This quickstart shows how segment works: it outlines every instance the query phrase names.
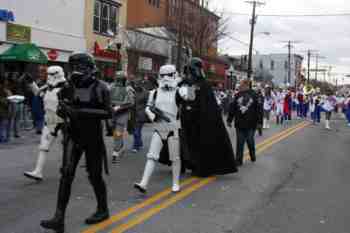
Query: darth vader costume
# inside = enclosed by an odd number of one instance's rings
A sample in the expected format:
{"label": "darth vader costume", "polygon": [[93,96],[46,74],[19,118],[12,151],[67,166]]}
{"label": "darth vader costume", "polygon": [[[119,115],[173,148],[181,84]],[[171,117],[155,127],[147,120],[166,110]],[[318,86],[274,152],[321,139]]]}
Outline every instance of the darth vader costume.
{"label": "darth vader costume", "polygon": [[177,98],[181,122],[181,134],[180,136],[182,148],[182,156],[183,166],[192,170],[194,174],[201,177],[205,177],[213,175],[222,175],[237,172],[232,144],[222,118],[220,110],[211,87],[204,77],[203,62],[198,58],[192,58],[186,68],[185,72],[186,78],[180,85],[179,93],[182,95]]}
{"label": "darth vader costume", "polygon": [[103,136],[102,120],[111,118],[111,108],[109,92],[105,83],[95,78],[96,66],[93,59],[90,55],[82,53],[72,55],[69,59],[69,64],[72,72],[69,82],[58,94],[59,98],[57,113],[64,121],[63,131],[64,141],[63,157],[56,210],[53,219],[41,221],[41,226],[47,229],[52,229],[59,233],[64,233],[64,219],[65,213],[70,197],[72,183],[74,179],[76,168],[83,153],[85,154],[88,176],[97,200],[97,211],[90,217],[85,220],[85,224],[92,224],[100,222],[108,218],[109,214],[107,203],[107,195],[105,183],[102,176],[103,164],[105,160],[106,151]]}

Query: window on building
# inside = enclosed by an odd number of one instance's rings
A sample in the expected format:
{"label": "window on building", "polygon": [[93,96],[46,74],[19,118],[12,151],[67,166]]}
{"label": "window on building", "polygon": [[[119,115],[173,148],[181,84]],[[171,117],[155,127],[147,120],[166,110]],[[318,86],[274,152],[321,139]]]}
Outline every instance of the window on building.
{"label": "window on building", "polygon": [[270,67],[271,70],[274,70],[274,64],[275,66],[274,61],[275,60],[271,60]]}
{"label": "window on building", "polygon": [[117,28],[119,16],[119,6],[117,5],[113,2],[96,0],[95,3],[94,9],[93,30],[97,33],[99,33],[109,35],[108,31],[110,31],[114,33],[114,35],[117,31]]}
{"label": "window on building", "polygon": [[159,8],[160,6],[160,0],[148,0],[148,3],[153,6]]}
{"label": "window on building", "polygon": [[285,70],[289,69],[288,68],[288,61],[285,61],[284,66]]}
{"label": "window on building", "polygon": [[263,69],[263,62],[264,61],[260,60],[260,64],[259,65],[260,69]]}

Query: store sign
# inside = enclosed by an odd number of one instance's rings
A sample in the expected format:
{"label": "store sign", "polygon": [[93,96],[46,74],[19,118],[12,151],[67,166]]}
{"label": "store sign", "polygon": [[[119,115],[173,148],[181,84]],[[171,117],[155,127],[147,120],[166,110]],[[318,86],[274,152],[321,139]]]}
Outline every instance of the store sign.
{"label": "store sign", "polygon": [[24,26],[15,24],[8,23],[7,26],[7,39],[8,41],[19,42],[25,42],[27,43],[31,41],[31,28],[29,27]]}
{"label": "store sign", "polygon": [[106,59],[120,60],[121,56],[119,51],[114,51],[110,50],[102,49],[97,42],[95,42],[94,47],[94,51],[93,55],[97,57],[108,58]]}
{"label": "store sign", "polygon": [[51,50],[47,52],[48,57],[49,59],[54,61],[57,60],[58,56],[59,55],[57,50],[53,49],[51,49]]}
{"label": "store sign", "polygon": [[138,69],[143,70],[152,71],[153,64],[152,59],[153,58],[143,57],[139,57],[138,68]]}
{"label": "store sign", "polygon": [[0,21],[9,22],[13,22],[15,21],[15,17],[13,12],[5,9],[0,9]]}

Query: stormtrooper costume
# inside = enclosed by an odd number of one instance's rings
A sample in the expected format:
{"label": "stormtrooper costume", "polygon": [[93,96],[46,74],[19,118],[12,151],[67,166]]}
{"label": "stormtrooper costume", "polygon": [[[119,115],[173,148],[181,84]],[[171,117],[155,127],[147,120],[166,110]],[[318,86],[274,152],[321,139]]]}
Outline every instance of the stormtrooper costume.
{"label": "stormtrooper costume", "polygon": [[43,179],[42,171],[46,160],[46,158],[51,146],[57,137],[59,130],[62,125],[63,121],[56,113],[57,108],[58,104],[58,99],[57,94],[62,88],[66,82],[63,69],[59,66],[52,66],[48,68],[48,73],[47,84],[39,88],[35,82],[32,82],[30,85],[32,92],[36,95],[41,95],[43,96],[45,115],[45,126],[44,126],[39,147],[39,154],[37,160],[35,169],[31,171],[24,172],[24,176],[39,181]]}
{"label": "stormtrooper costume", "polygon": [[[164,141],[168,143],[169,153],[169,159],[172,163],[172,170],[173,180],[172,191],[176,192],[180,191],[180,185],[179,183],[181,167],[179,137],[179,130],[180,124],[178,120],[177,121],[178,108],[176,104],[176,96],[179,95],[177,86],[181,79],[177,77],[176,69],[174,65],[165,65],[160,68],[158,82],[160,87],[150,92],[147,106],[145,111],[150,120],[153,122],[154,132],[152,138],[142,179],[140,183],[135,183],[134,187],[142,193],[145,193],[151,176],[155,168],[156,162],[159,160]],[[152,107],[158,108],[170,121],[169,123],[163,119],[156,119],[158,118],[155,113],[151,111]]]}
{"label": "stormtrooper costume", "polygon": [[274,98],[275,98],[274,100],[276,107],[275,112],[277,124],[282,124],[283,122],[283,113],[284,97],[284,93],[283,95],[282,91],[278,90],[275,95]]}

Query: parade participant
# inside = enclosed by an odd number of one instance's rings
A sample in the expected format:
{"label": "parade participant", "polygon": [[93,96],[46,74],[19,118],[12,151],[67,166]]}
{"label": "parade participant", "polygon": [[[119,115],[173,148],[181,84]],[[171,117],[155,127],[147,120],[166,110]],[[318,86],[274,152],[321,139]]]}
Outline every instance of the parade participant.
{"label": "parade participant", "polygon": [[63,69],[59,66],[50,66],[47,72],[48,76],[46,84],[39,88],[29,75],[26,78],[26,82],[30,83],[30,87],[32,91],[35,96],[43,96],[44,107],[45,115],[45,124],[42,133],[39,148],[39,152],[34,171],[23,172],[25,177],[39,181],[43,179],[43,175],[42,173],[45,163],[47,156],[51,146],[57,137],[59,131],[62,126],[63,121],[56,113],[58,104],[58,100],[57,93],[62,89],[66,82],[66,81]]}
{"label": "parade participant", "polygon": [[212,175],[220,175],[237,172],[232,145],[221,115],[212,89],[210,85],[205,79],[205,75],[203,69],[203,61],[199,58],[191,58],[191,59],[185,70],[186,76],[184,80],[180,85],[180,89],[179,93],[183,93],[183,99],[179,98],[178,102],[180,110],[180,115],[182,132],[180,137],[182,146],[188,152],[181,155],[186,167],[192,169],[194,175],[205,177]]}
{"label": "parade participant", "polygon": [[284,119],[287,124],[291,119],[292,109],[291,111],[292,105],[291,107],[292,103],[291,95],[290,91],[286,90],[284,94],[283,111]]}
{"label": "parade participant", "polygon": [[319,94],[316,94],[312,97],[311,102],[310,108],[311,112],[311,117],[313,121],[313,124],[320,123],[321,115],[320,97]]}
{"label": "parade participant", "polygon": [[278,88],[276,93],[274,97],[275,97],[275,101],[274,99],[275,105],[276,110],[275,108],[276,121],[277,125],[283,123],[283,119],[284,117],[283,112],[284,100],[284,96],[281,88]]}
{"label": "parade participant", "polygon": [[337,103],[335,96],[333,95],[332,94],[330,90],[328,90],[326,96],[323,101],[322,107],[325,112],[325,128],[327,129],[331,129],[330,127],[330,123],[332,112],[332,110],[333,112],[336,105],[336,101]]}
{"label": "parade participant", "polygon": [[55,215],[52,219],[41,221],[41,226],[47,229],[52,229],[59,233],[64,233],[64,221],[66,209],[70,198],[72,184],[77,166],[82,155],[84,152],[88,175],[89,180],[93,188],[97,201],[97,211],[91,216],[85,220],[85,224],[94,224],[103,221],[109,217],[106,186],[102,176],[103,162],[106,166],[106,150],[104,142],[103,133],[102,121],[111,117],[111,106],[109,93],[106,83],[96,79],[97,68],[93,59],[89,54],[79,53],[69,56],[69,65],[72,72],[68,84],[58,93],[59,97],[59,102],[57,114],[64,119],[63,134],[64,138],[63,143],[63,156],[57,203]]}
{"label": "parade participant", "polygon": [[264,117],[263,128],[265,129],[269,129],[270,127],[270,117],[273,104],[273,100],[271,92],[271,89],[268,85],[265,89],[264,102],[263,109],[264,107]]}
{"label": "parade participant", "polygon": [[350,94],[348,94],[348,95],[344,102],[344,106],[347,120],[348,122],[348,126],[350,126]]}
{"label": "parade participant", "polygon": [[297,92],[296,97],[297,95],[296,101],[297,99],[297,116],[298,118],[302,118],[303,116],[303,112],[304,100],[304,96],[303,87],[301,86],[299,91]]}
{"label": "parade participant", "polygon": [[135,91],[130,82],[127,82],[126,77],[118,77],[114,83],[111,88],[111,101],[113,108],[113,129],[114,129],[113,133],[114,145],[112,155],[112,163],[118,163],[121,157],[125,150],[124,145],[125,130],[127,126],[127,123],[129,119],[129,113],[134,105],[135,103]]}
{"label": "parade participant", "polygon": [[151,176],[155,168],[156,162],[160,160],[162,148],[168,148],[169,160],[172,166],[173,180],[172,191],[177,193],[180,189],[180,185],[179,183],[181,168],[179,136],[179,130],[180,124],[178,120],[177,121],[178,108],[176,104],[176,96],[178,92],[177,86],[180,80],[174,65],[165,65],[160,68],[158,81],[159,87],[156,89],[150,92],[147,106],[145,111],[149,118],[153,122],[154,132],[152,138],[142,179],[140,183],[135,183],[134,187],[143,193],[145,193]]}
{"label": "parade participant", "polygon": [[258,125],[262,120],[263,116],[257,94],[252,90],[249,89],[249,80],[242,80],[240,86],[240,91],[231,105],[229,115],[227,119],[228,126],[231,127],[233,119],[235,120],[235,124],[237,139],[237,156],[236,160],[238,165],[243,165],[243,159],[244,145],[247,141],[250,157],[252,162],[256,162],[255,139],[255,131]]}

